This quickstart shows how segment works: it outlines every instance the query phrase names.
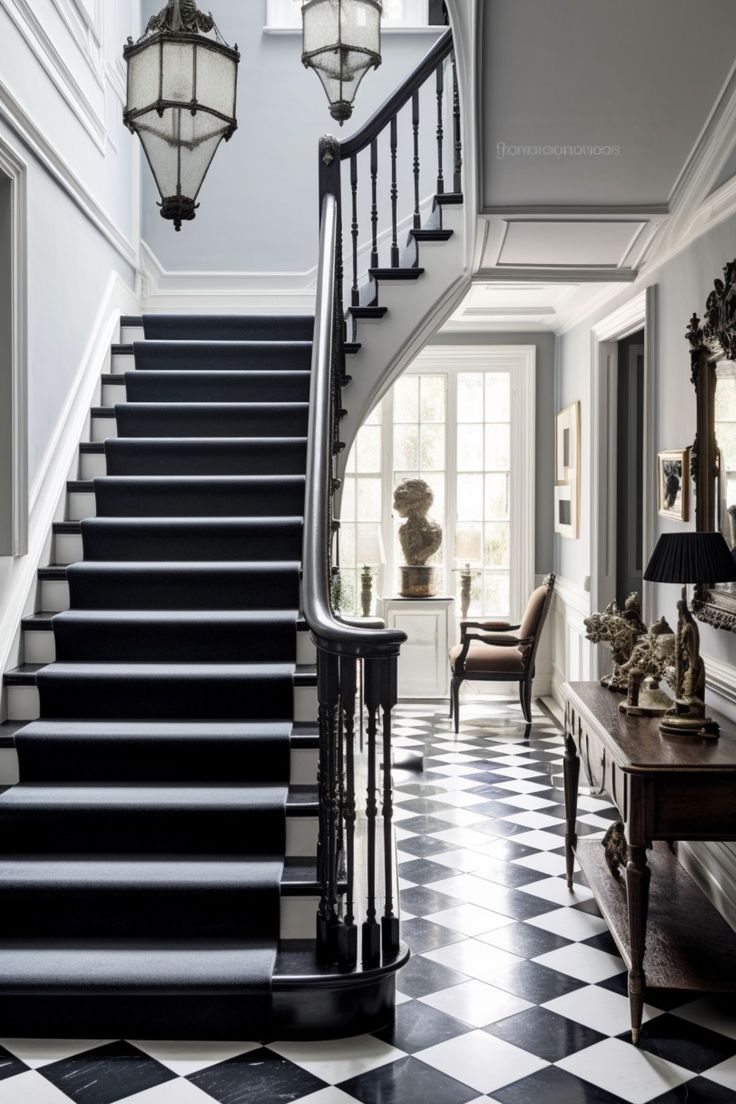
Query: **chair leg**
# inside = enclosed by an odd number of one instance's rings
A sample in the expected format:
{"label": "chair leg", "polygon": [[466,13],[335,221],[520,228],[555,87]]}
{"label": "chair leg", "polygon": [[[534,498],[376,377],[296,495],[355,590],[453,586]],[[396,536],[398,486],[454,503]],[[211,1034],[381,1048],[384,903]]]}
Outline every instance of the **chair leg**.
{"label": "chair leg", "polygon": [[520,680],[519,689],[520,704],[524,718],[527,723],[531,723],[532,718],[531,707],[533,682],[531,677]]}
{"label": "chair leg", "polygon": [[455,680],[451,680],[451,685],[449,697],[449,719],[452,719],[453,715],[453,703],[452,682]]}
{"label": "chair leg", "polygon": [[452,681],[451,690],[452,714],[454,717],[454,730],[455,734],[459,734],[459,724],[460,720],[459,713],[459,692],[461,680],[453,677]]}

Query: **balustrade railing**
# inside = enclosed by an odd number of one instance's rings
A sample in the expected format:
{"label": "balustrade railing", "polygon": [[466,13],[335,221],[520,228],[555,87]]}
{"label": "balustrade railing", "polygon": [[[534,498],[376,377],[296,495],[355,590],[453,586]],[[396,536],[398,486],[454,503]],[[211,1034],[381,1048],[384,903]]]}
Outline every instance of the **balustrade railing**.
{"label": "balustrade railing", "polygon": [[[385,628],[381,623],[338,618],[332,608],[333,551],[339,526],[334,517],[334,497],[340,486],[338,456],[345,447],[340,432],[343,388],[349,380],[345,371],[346,307],[356,317],[361,307],[359,252],[359,153],[369,151],[370,244],[369,277],[384,271],[379,267],[379,137],[388,131],[390,235],[388,271],[400,269],[402,258],[399,237],[399,111],[410,103],[412,144],[410,164],[413,189],[412,233],[421,229],[420,89],[433,78],[437,85],[437,194],[445,194],[443,174],[445,70],[449,58],[453,87],[451,102],[454,161],[453,186],[459,193],[461,170],[460,115],[451,33],[448,28],[409,77],[357,134],[342,142],[328,135],[319,144],[320,244],[310,396],[303,566],[303,610],[317,652],[319,741],[319,815],[317,863],[320,897],[317,920],[317,950],[321,962],[372,969],[396,957],[400,950],[392,834],[391,717],[397,698],[397,659],[406,634]],[[349,292],[346,303],[344,280],[342,164],[349,162]],[[360,732],[362,753],[354,745]]]}

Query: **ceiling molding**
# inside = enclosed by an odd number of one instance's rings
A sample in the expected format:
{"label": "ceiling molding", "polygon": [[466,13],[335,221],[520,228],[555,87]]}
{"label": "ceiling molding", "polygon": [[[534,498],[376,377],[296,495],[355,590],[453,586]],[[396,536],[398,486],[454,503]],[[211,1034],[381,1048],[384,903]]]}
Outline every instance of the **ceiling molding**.
{"label": "ceiling molding", "polygon": [[566,221],[573,219],[577,221],[608,219],[619,221],[645,221],[651,218],[666,216],[670,210],[669,203],[664,204],[640,205],[548,205],[484,206],[479,211],[479,215],[486,217],[493,217],[521,219],[530,218],[558,219]]}
{"label": "ceiling molding", "polygon": [[506,283],[513,281],[523,282],[534,281],[541,283],[554,283],[558,282],[569,283],[632,283],[637,277],[637,272],[629,268],[614,268],[610,266],[567,266],[561,265],[546,267],[508,265],[481,269],[474,274],[474,282],[489,282],[500,281]]}

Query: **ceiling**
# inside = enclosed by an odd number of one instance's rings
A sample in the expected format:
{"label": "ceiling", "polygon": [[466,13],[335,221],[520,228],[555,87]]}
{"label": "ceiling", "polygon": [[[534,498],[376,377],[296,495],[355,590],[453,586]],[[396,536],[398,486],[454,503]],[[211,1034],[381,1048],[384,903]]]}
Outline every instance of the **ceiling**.
{"label": "ceiling", "polygon": [[732,189],[736,171],[736,2],[728,0],[481,0],[483,23],[479,49],[479,235],[474,286],[448,328],[563,328],[658,260],[673,247],[673,234],[686,233],[710,197]]}

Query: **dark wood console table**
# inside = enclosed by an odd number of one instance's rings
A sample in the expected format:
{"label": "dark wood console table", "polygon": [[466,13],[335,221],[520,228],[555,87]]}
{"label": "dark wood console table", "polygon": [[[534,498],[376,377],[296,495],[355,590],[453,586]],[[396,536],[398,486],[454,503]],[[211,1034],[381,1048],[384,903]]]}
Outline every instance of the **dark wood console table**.
{"label": "dark wood console table", "polygon": [[[736,841],[736,726],[720,716],[720,740],[661,737],[658,718],[628,717],[619,712],[620,696],[593,682],[566,684],[565,751],[566,857],[568,884],[570,888],[576,856],[629,971],[632,1041],[638,1043],[646,988],[671,988],[718,992],[736,992],[736,935],[677,860],[672,847],[677,840]],[[593,793],[606,794],[621,814],[629,847],[628,865],[621,881],[617,881],[607,866],[601,839],[576,838],[577,796],[581,762]]]}

